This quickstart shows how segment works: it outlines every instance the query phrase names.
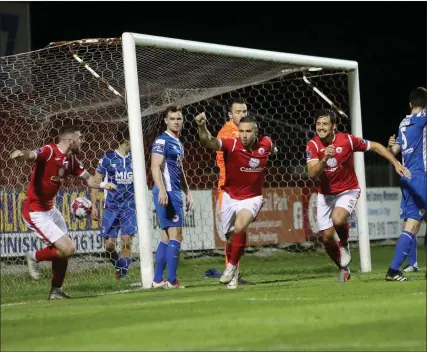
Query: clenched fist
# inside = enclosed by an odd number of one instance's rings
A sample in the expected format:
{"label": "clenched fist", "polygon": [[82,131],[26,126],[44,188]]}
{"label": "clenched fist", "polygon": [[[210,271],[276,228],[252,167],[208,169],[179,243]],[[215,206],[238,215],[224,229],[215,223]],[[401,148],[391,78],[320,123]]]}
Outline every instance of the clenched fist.
{"label": "clenched fist", "polygon": [[205,112],[202,112],[195,116],[195,120],[198,125],[201,126],[205,124],[206,124],[207,119],[206,118]]}

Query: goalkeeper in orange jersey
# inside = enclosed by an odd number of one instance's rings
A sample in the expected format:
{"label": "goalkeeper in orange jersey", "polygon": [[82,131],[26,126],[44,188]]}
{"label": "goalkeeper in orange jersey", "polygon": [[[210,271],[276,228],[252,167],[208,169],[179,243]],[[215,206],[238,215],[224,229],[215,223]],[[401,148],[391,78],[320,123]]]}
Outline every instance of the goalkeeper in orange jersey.
{"label": "goalkeeper in orange jersey", "polygon": [[[233,98],[228,105],[228,116],[229,120],[225,124],[218,133],[217,138],[239,138],[239,131],[238,126],[241,118],[247,116],[247,106],[245,102],[242,98]],[[216,163],[220,170],[219,175],[217,200],[220,212],[221,210],[221,206],[223,191],[222,187],[225,183],[226,176],[225,171],[225,166],[224,159],[222,151],[216,151]],[[238,275],[235,275],[235,277],[227,286],[227,288],[232,289],[237,288],[238,282]],[[225,261],[225,266],[227,266],[227,255]],[[225,246],[227,248],[227,242]]]}

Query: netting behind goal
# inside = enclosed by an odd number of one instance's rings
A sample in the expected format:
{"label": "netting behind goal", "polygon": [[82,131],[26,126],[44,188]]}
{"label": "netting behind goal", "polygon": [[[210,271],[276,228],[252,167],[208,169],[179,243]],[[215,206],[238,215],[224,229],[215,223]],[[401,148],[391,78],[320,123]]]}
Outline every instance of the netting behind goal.
{"label": "netting behind goal", "polygon": [[[327,103],[311,90],[302,79],[302,73],[308,67],[150,47],[137,47],[137,56],[146,167],[149,171],[151,144],[155,137],[165,129],[160,113],[167,105],[176,104],[183,106],[185,122],[181,137],[185,150],[184,165],[194,200],[194,208],[186,215],[182,254],[184,258],[203,257],[208,258],[223,255],[223,236],[220,228],[216,198],[218,170],[215,164],[215,153],[205,149],[199,142],[193,116],[202,109],[206,111],[211,132],[216,135],[227,119],[227,102],[239,96],[247,101],[249,115],[258,117],[261,134],[270,135],[280,152],[269,161],[264,188],[265,203],[256,221],[250,227],[247,254],[260,254],[260,261],[268,260],[269,255],[285,251],[300,252],[314,250],[319,244],[315,220],[315,185],[307,177],[305,163],[305,145],[314,134],[313,114],[316,109],[328,107]],[[21,218],[21,208],[32,166],[9,160],[9,153],[15,149],[34,149],[52,141],[60,126],[70,122],[82,125],[85,141],[80,159],[93,175],[99,159],[106,152],[117,148],[116,131],[127,123],[122,52],[120,39],[56,44],[38,51],[1,58],[0,85],[1,148],[0,187],[1,206],[0,210],[2,298],[20,290],[27,290],[29,296],[36,290],[47,290],[50,276],[50,264],[43,263],[42,280],[36,283],[29,280],[24,259],[25,252],[44,246],[28,229]],[[56,205],[65,218],[78,253],[70,261],[66,285],[84,287],[90,292],[116,289],[113,279],[114,269],[104,252],[99,223],[91,219],[79,220],[72,218],[69,205],[79,194],[88,197],[90,191],[81,180],[73,179],[66,183],[56,199]],[[340,70],[324,70],[307,74],[311,81],[348,114],[349,106],[347,72]],[[133,241],[133,256],[137,261],[131,265],[129,282],[139,281],[138,234]],[[160,238],[160,231],[153,205],[150,204],[154,252]],[[104,196],[100,191],[97,205],[102,216]],[[349,130],[348,120],[339,121],[338,130]],[[150,191],[154,183],[148,172],[148,186]]]}

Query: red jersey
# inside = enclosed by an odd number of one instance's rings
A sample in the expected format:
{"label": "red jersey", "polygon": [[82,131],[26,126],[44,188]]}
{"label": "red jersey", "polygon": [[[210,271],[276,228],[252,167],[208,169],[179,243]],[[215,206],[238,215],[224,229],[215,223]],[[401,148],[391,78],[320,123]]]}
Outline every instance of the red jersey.
{"label": "red jersey", "polygon": [[65,180],[71,175],[80,176],[86,171],[75,155],[68,156],[61,151],[56,144],[48,144],[34,151],[37,156],[34,162],[30,181],[28,185],[24,205],[30,211],[48,211],[53,208],[53,201]]}
{"label": "red jersey", "polygon": [[335,147],[335,155],[327,161],[323,172],[319,176],[320,184],[317,192],[324,194],[338,194],[346,191],[360,188],[358,182],[354,169],[353,152],[363,152],[369,150],[370,146],[370,142],[350,134],[344,133],[336,133],[333,140],[330,144],[324,145],[318,136],[314,137],[307,143],[306,152],[306,156],[307,162],[314,160],[322,160],[324,157],[324,151],[327,146],[332,145]]}
{"label": "red jersey", "polygon": [[269,156],[272,150],[272,142],[270,138],[264,136],[259,138],[257,142],[252,149],[252,152],[245,150],[245,149],[239,138],[228,138],[220,139],[221,145],[220,150],[224,152],[225,171],[226,177],[225,183],[222,187],[233,199],[240,200],[246,199],[262,195],[262,188],[264,181],[264,171]]}

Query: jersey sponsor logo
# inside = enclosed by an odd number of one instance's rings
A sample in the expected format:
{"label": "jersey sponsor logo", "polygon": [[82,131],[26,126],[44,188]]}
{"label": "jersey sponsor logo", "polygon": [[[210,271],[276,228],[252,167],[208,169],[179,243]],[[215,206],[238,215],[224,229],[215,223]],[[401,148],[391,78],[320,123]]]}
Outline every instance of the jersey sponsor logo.
{"label": "jersey sponsor logo", "polygon": [[65,182],[65,179],[58,176],[51,176],[51,178],[50,178],[53,182],[57,183],[61,183],[61,184]]}
{"label": "jersey sponsor logo", "polygon": [[159,139],[157,140],[156,140],[153,146],[153,152],[156,152],[163,153],[165,148],[165,140],[163,139]]}
{"label": "jersey sponsor logo", "polygon": [[337,160],[335,158],[332,158],[328,159],[326,163],[328,167],[332,167],[330,168],[336,167],[337,163]]}
{"label": "jersey sponsor logo", "polygon": [[132,171],[128,172],[124,171],[118,172],[120,171],[116,171],[115,174],[115,178],[116,184],[121,185],[128,185],[133,183],[133,173]]}
{"label": "jersey sponsor logo", "polygon": [[336,153],[339,153],[337,154],[342,153],[342,147],[337,147],[336,149]]}
{"label": "jersey sponsor logo", "polygon": [[257,168],[260,164],[260,160],[256,158],[251,158],[249,161],[249,166],[252,168]]}

